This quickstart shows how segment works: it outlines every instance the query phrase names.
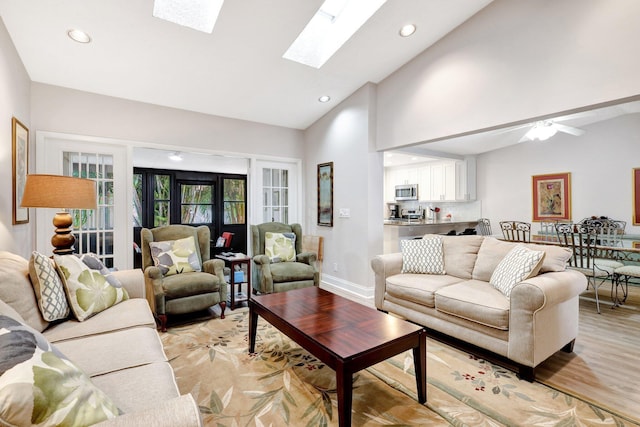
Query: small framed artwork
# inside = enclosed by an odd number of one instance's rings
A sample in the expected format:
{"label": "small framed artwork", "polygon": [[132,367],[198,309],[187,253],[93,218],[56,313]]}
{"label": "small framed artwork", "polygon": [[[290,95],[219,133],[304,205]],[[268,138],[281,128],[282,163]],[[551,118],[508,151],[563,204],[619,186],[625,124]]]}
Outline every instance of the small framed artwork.
{"label": "small framed artwork", "polygon": [[563,173],[532,176],[533,212],[533,221],[566,220],[571,220],[571,203],[570,172]]}
{"label": "small framed artwork", "polygon": [[13,224],[23,224],[29,222],[29,209],[20,206],[22,201],[28,168],[28,155],[29,133],[28,129],[17,119],[13,116],[12,121],[12,197],[13,204],[12,217]]}
{"label": "small framed artwork", "polygon": [[318,164],[317,169],[317,187],[318,191],[317,198],[317,225],[333,227],[333,162],[329,162],[327,163]]}
{"label": "small framed artwork", "polygon": [[640,168],[634,168],[632,171],[632,180],[633,214],[633,225],[635,226],[640,225]]}

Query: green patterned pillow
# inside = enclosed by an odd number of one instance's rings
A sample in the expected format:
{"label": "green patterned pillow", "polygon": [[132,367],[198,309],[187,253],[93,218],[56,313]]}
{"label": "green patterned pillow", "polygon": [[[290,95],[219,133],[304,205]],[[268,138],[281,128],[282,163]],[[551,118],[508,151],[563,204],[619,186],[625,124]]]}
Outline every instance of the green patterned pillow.
{"label": "green patterned pillow", "polygon": [[149,242],[149,244],[154,265],[160,268],[162,274],[166,276],[188,272],[201,271],[201,265],[198,250],[196,246],[194,236],[190,237],[171,241]]}
{"label": "green patterned pillow", "polygon": [[442,240],[439,236],[421,239],[401,240],[401,249],[403,263],[401,273],[407,273],[432,274],[445,274]]}
{"label": "green patterned pillow", "polygon": [[531,250],[521,245],[515,245],[500,262],[492,274],[490,280],[490,284],[503,293],[508,299],[513,288],[522,281],[537,275],[542,265],[545,255],[545,251],[537,251]]}
{"label": "green patterned pillow", "polygon": [[100,272],[91,269],[75,255],[54,255],[54,259],[65,289],[68,301],[75,316],[79,321],[83,321],[92,316],[112,306],[129,298],[126,288],[112,286]]}
{"label": "green patterned pillow", "polygon": [[33,251],[29,261],[29,274],[31,282],[33,286],[40,311],[44,319],[49,322],[67,318],[69,314],[69,307],[62,282],[51,259],[38,252]]}
{"label": "green patterned pillow", "polygon": [[23,426],[33,425],[44,426],[86,426],[116,417],[121,412],[107,395],[95,386],[86,374],[67,359],[38,332],[8,316],[0,315],[0,425]]}
{"label": "green patterned pillow", "polygon": [[295,240],[295,233],[281,233],[265,232],[265,255],[269,256],[272,262],[277,262],[296,261]]}
{"label": "green patterned pillow", "polygon": [[87,253],[83,254],[76,254],[82,260],[84,264],[88,266],[90,269],[99,271],[111,285],[118,288],[122,287],[122,285],[118,278],[114,276],[110,270],[106,267],[96,254],[92,253]]}

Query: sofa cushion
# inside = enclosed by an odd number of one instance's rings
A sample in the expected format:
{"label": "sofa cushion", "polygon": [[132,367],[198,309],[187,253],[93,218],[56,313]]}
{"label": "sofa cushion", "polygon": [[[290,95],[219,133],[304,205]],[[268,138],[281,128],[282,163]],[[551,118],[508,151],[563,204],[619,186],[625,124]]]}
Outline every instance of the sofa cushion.
{"label": "sofa cushion", "polygon": [[90,377],[101,375],[120,370],[151,363],[168,361],[156,329],[140,327],[135,327],[119,331],[79,338],[60,342],[55,344],[58,349],[69,358]]}
{"label": "sofa cushion", "polygon": [[476,280],[468,280],[437,289],[435,296],[435,306],[437,311],[455,316],[500,330],[509,330],[509,315],[510,305],[509,301],[502,293],[487,282]]}
{"label": "sofa cushion", "polygon": [[442,236],[445,268],[447,274],[464,279],[470,279],[474,268],[479,250],[483,241],[483,236],[473,235],[466,235],[464,236]]}
{"label": "sofa cushion", "polygon": [[104,310],[129,298],[127,291],[122,287],[113,286],[99,271],[90,269],[81,259],[74,255],[54,255],[54,259],[65,289],[72,312],[79,321],[83,321],[92,316]]}
{"label": "sofa cushion", "polygon": [[178,274],[164,277],[162,283],[162,287],[165,295],[165,299],[174,299],[209,293],[219,291],[221,285],[219,277],[209,273],[201,272],[192,272],[184,274]]}
{"label": "sofa cushion", "polygon": [[154,265],[160,268],[162,274],[165,276],[202,270],[199,251],[196,245],[195,237],[190,236],[185,238],[175,240],[154,242],[150,240],[149,246]]}
{"label": "sofa cushion", "polygon": [[278,283],[305,280],[313,280],[315,275],[315,271],[314,267],[308,264],[299,262],[288,262],[284,263],[278,263],[269,265],[272,277],[274,283]]}
{"label": "sofa cushion", "polygon": [[555,245],[531,244],[524,244],[525,247],[534,250],[541,250],[545,252],[545,256],[539,273],[552,272],[558,272],[565,271],[568,262],[572,255],[572,251],[568,248]]}
{"label": "sofa cushion", "polygon": [[0,316],[0,425],[90,425],[108,419],[116,417],[120,411],[107,395],[93,384],[87,375],[52,346],[40,333],[8,316]]}
{"label": "sofa cushion", "polygon": [[141,326],[155,329],[156,325],[155,320],[146,299],[136,298],[125,301],[95,315],[87,320],[80,322],[74,319],[70,319],[61,323],[52,324],[44,333],[48,340],[55,343],[73,338],[95,335]]}
{"label": "sofa cushion", "polygon": [[490,283],[504,294],[509,299],[512,288],[525,279],[536,276],[541,267],[542,262],[545,256],[545,251],[535,251],[527,248],[521,245],[517,245],[512,249],[498,265],[491,276]]}
{"label": "sofa cushion", "polygon": [[442,245],[442,239],[439,235],[420,239],[405,240],[401,240],[402,264],[402,273],[442,274],[445,274]]}
{"label": "sofa cushion", "polygon": [[296,237],[295,233],[285,233],[265,232],[264,239],[265,237],[265,254],[270,258],[272,262],[283,262],[296,261],[296,256],[295,243]]}
{"label": "sofa cushion", "polygon": [[387,277],[386,282],[386,293],[396,298],[409,301],[432,308],[435,307],[434,292],[442,288],[461,281],[462,279],[449,275],[431,275],[408,273],[404,273]]}
{"label": "sofa cushion", "polygon": [[69,314],[69,307],[66,297],[64,287],[52,260],[36,251],[33,251],[29,261],[29,274],[31,282],[33,286],[40,311],[44,319],[49,322],[66,318]]}
{"label": "sofa cushion", "polygon": [[42,331],[47,327],[49,323],[43,319],[29,278],[29,261],[20,256],[6,251],[0,251],[0,299],[17,311],[27,324],[38,331]]}

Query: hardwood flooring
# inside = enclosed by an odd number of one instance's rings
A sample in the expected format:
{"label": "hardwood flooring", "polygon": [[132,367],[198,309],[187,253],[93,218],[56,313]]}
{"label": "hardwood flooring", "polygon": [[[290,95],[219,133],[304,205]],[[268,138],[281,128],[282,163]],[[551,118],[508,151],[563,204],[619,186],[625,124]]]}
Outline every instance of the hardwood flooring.
{"label": "hardwood flooring", "polygon": [[572,353],[559,352],[537,367],[536,376],[539,381],[558,389],[579,395],[619,414],[627,416],[636,422],[640,421],[640,286],[629,286],[630,293],[628,301],[622,306],[611,309],[608,285],[602,285],[599,294],[602,314],[597,314],[593,291],[585,292],[580,299],[580,318],[579,333]]}

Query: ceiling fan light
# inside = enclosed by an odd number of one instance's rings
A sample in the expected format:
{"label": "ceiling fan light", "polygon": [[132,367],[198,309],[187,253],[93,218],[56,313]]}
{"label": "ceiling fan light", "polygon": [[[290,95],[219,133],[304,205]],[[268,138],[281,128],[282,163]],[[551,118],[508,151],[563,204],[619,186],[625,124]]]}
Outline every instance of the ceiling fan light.
{"label": "ceiling fan light", "polygon": [[531,140],[537,140],[544,141],[554,136],[557,132],[552,122],[537,122],[532,129],[528,132],[527,137]]}

